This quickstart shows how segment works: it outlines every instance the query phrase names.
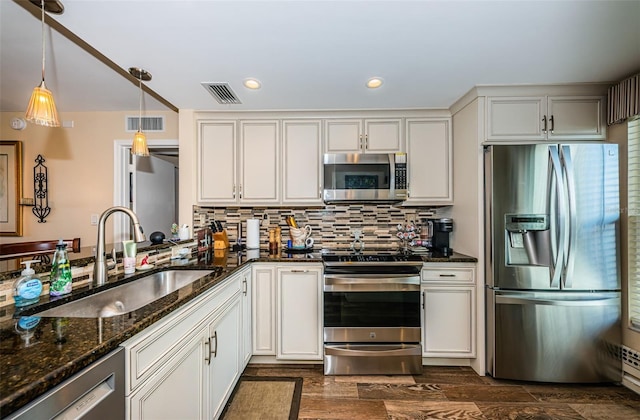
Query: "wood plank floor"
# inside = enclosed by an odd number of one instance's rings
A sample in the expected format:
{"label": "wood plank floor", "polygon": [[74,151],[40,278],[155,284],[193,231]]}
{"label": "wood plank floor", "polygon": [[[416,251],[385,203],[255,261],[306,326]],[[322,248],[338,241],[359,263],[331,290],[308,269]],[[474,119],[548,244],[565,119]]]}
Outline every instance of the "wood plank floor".
{"label": "wood plank floor", "polygon": [[351,420],[400,419],[614,419],[640,419],[640,396],[622,386],[612,385],[565,385],[496,380],[488,376],[480,377],[469,367],[445,367],[425,366],[422,375],[402,376],[324,376],[321,365],[249,365],[243,374],[250,376],[281,376],[300,377],[304,379],[299,415],[299,419],[347,419]]}

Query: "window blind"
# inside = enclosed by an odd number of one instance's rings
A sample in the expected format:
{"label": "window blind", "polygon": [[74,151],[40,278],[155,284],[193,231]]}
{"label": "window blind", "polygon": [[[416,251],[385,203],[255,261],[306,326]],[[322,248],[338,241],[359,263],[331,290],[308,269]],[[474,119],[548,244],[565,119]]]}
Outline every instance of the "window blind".
{"label": "window blind", "polygon": [[640,116],[632,119],[628,120],[628,201],[627,205],[628,213],[628,256],[629,306],[629,312],[631,324],[640,330]]}

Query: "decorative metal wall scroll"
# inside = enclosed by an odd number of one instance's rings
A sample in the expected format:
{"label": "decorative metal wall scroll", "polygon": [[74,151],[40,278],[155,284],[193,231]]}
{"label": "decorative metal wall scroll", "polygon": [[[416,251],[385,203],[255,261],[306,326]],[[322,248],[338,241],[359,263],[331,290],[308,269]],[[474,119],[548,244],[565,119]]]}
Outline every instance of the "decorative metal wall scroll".
{"label": "decorative metal wall scroll", "polygon": [[34,215],[39,218],[38,223],[46,223],[45,219],[49,214],[51,210],[48,201],[48,184],[47,175],[48,171],[46,166],[42,165],[45,160],[40,154],[35,160],[37,164],[34,168],[34,207],[31,209]]}

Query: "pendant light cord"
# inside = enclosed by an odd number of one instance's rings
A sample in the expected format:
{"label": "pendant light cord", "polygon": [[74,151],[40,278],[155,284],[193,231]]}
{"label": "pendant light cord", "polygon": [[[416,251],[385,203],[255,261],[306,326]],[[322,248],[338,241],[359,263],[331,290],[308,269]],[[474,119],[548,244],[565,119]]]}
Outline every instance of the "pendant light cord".
{"label": "pendant light cord", "polygon": [[142,75],[139,79],[139,124],[138,131],[142,132],[141,127],[141,120],[142,102],[142,98],[143,94],[141,86],[142,82]]}
{"label": "pendant light cord", "polygon": [[42,80],[44,83],[45,75],[45,10],[44,3],[45,5],[45,0],[41,0],[41,11],[42,33]]}

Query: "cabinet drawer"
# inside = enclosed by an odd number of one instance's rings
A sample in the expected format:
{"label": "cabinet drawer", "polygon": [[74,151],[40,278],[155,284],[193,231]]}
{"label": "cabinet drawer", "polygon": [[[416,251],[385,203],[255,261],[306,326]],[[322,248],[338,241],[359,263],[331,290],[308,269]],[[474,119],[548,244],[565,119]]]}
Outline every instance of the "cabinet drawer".
{"label": "cabinet drawer", "polygon": [[423,269],[421,274],[423,282],[427,282],[431,283],[435,282],[458,283],[474,283],[474,278],[473,269],[469,268],[440,268],[436,269],[431,268],[427,269]]}
{"label": "cabinet drawer", "polygon": [[175,312],[156,324],[146,329],[123,344],[126,350],[126,360],[127,378],[126,391],[127,395],[157,371],[170,359],[176,355],[180,349],[184,338],[196,329],[213,314],[220,309],[240,291],[241,282],[236,279],[230,279],[215,288],[205,296],[200,298]]}

